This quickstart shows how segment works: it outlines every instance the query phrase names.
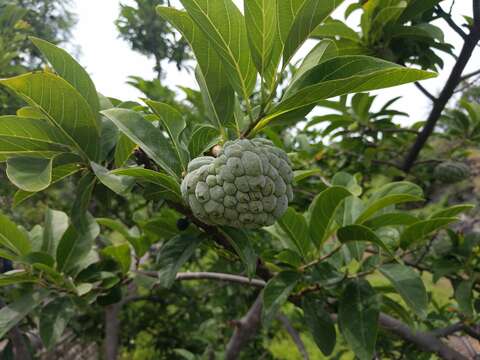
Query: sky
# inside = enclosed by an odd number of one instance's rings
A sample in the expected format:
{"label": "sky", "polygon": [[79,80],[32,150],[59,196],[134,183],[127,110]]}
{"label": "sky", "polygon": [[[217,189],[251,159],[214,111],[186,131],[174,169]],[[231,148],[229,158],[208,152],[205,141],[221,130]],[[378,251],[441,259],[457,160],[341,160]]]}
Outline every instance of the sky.
{"label": "sky", "polygon": [[[133,0],[73,0],[73,9],[78,15],[79,22],[73,32],[74,36],[73,42],[80,47],[78,59],[91,75],[98,89],[102,94],[124,100],[135,100],[141,96],[140,92],[126,83],[130,75],[140,76],[147,79],[152,79],[156,76],[153,70],[154,60],[131,50],[128,43],[119,38],[114,23],[119,13],[120,3],[132,5]],[[379,94],[374,106],[378,108],[389,99],[398,96],[403,96],[393,108],[409,113],[411,118],[402,120],[410,123],[425,120],[431,106],[431,102],[411,84],[371,92]],[[193,73],[185,71],[177,71],[175,64],[163,64],[166,75],[163,83],[169,87],[184,86],[198,88]],[[421,83],[433,94],[438,94],[446,80],[455,61],[452,57],[441,54],[446,65],[437,78],[426,80]],[[463,24],[462,15],[472,16],[472,2],[468,0],[462,0],[455,3],[453,14],[455,21],[459,24]],[[455,53],[459,54],[462,44],[462,39],[441,20],[437,20],[436,25],[441,27],[445,33],[445,41],[455,46]],[[480,46],[477,47],[464,73],[480,69]],[[295,59],[300,59],[308,53],[315,43],[309,40],[297,54]],[[332,16],[343,21],[343,10],[354,0],[347,0]],[[355,14],[348,18],[348,24],[353,27],[359,22]],[[448,10],[452,0],[444,0],[443,7]],[[243,0],[234,0],[239,8],[243,8]],[[174,5],[179,4],[174,0]]]}

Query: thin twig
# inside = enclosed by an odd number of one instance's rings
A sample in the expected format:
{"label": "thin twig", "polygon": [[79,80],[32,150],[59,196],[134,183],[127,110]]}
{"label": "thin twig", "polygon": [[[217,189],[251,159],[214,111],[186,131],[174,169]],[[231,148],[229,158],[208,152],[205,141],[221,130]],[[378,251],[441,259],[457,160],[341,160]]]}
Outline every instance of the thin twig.
{"label": "thin twig", "polygon": [[435,9],[439,16],[444,19],[447,24],[460,36],[465,40],[467,38],[467,34],[463,31],[463,29],[458,26],[448,13],[445,12],[440,5],[436,5]]}
{"label": "thin twig", "polygon": [[427,97],[433,102],[437,101],[436,100],[436,98],[424,87],[418,82],[414,82],[414,85]]}
{"label": "thin twig", "polygon": [[472,77],[480,74],[480,69],[477,70],[466,74],[461,77],[461,81],[464,81]]}
{"label": "thin twig", "polygon": [[330,252],[323,256],[318,259],[312,261],[304,265],[299,268],[300,271],[304,271],[306,269],[319,263],[324,261],[329,258],[335,254],[342,248],[343,244],[340,244]]}
{"label": "thin twig", "polygon": [[296,330],[291,324],[288,318],[288,317],[281,313],[277,314],[277,319],[281,322],[285,329],[289,334],[298,349],[304,360],[309,360],[309,356],[307,351],[306,350],[305,345],[299,334]]}

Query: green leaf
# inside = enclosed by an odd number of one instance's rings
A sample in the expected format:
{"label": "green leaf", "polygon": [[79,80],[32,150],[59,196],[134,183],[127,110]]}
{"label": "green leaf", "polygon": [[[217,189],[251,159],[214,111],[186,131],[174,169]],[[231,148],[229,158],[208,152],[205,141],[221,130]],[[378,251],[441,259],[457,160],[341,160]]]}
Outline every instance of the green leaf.
{"label": "green leaf", "polygon": [[159,172],[154,171],[149,169],[139,168],[128,168],[124,169],[117,169],[111,172],[115,174],[132,177],[136,179],[141,182],[145,182],[153,184],[161,189],[165,194],[167,198],[181,202],[183,201],[181,196],[180,187],[176,179],[169,175]]}
{"label": "green leaf", "polygon": [[219,132],[219,130],[209,125],[202,125],[194,130],[189,142],[188,146],[191,157],[194,158],[203,155],[203,153],[207,151],[215,145],[219,143],[221,139]]}
{"label": "green leaf", "polygon": [[396,182],[387,184],[374,193],[368,200],[367,205],[365,209],[356,221],[357,224],[361,224],[367,220],[380,210],[389,206],[401,203],[410,202],[422,201],[423,190],[418,185],[408,182],[403,181],[401,182]]}
{"label": "green leaf", "polygon": [[296,247],[296,251],[306,260],[307,255],[312,247],[312,243],[307,222],[305,218],[302,214],[297,213],[293,208],[289,207],[285,213],[278,221],[279,224],[282,229],[289,237],[292,240]]}
{"label": "green leaf", "polygon": [[178,159],[182,167],[182,171],[185,171],[189,160],[189,155],[185,145],[181,141],[181,134],[186,127],[186,123],[181,114],[173,107],[167,104],[150,100],[147,100],[146,103],[160,119],[164,127],[168,133],[171,140],[174,145],[174,148]]}
{"label": "green leaf", "polygon": [[60,76],[71,84],[83,97],[88,103],[92,111],[96,115],[100,108],[99,98],[94,84],[87,72],[73,57],[64,50],[44,40],[34,37],[30,37],[30,39],[33,43],[42,53],[48,60],[54,69]]}
{"label": "green leaf", "polygon": [[68,216],[64,212],[55,210],[48,208],[45,217],[42,246],[41,247],[41,251],[45,252],[51,256],[55,256],[58,245],[63,235],[67,229],[69,225],[69,221]]}
{"label": "green leaf", "polygon": [[331,180],[332,184],[333,185],[337,186],[341,186],[345,188],[350,191],[352,195],[359,196],[362,194],[362,190],[361,186],[359,186],[356,178],[350,174],[345,172],[337,172],[333,177]]}
{"label": "green leaf", "polygon": [[351,193],[343,187],[334,186],[327,189],[320,193],[313,201],[310,208],[310,217],[309,226],[310,236],[315,245],[319,247],[326,239],[336,211],[342,202],[346,197],[351,196]]}
{"label": "green leaf", "polygon": [[8,249],[14,253],[18,255],[25,255],[31,250],[31,246],[26,232],[22,230],[6,216],[0,213],[0,245]]}
{"label": "green leaf", "polygon": [[302,75],[314,67],[327,60],[333,57],[337,56],[337,48],[334,42],[330,40],[323,40],[316,45],[307,55],[304,59],[302,63],[299,67],[294,73],[291,81],[289,87],[286,91],[288,92],[289,88],[293,88],[296,81],[302,77]]}
{"label": "green leaf", "polygon": [[86,100],[79,94],[77,90],[66,81],[60,77],[52,73],[46,72],[35,72],[18,76],[10,79],[0,80],[0,84],[5,86],[14,91],[28,103],[39,108],[46,115],[48,119],[69,141],[69,145],[74,146],[79,152],[90,159],[95,160],[100,156],[100,124]]}
{"label": "green leaf", "polygon": [[[82,169],[77,164],[68,164],[62,165],[57,166],[52,169],[52,178],[51,185],[52,185],[76,173]],[[30,192],[19,190],[16,193],[15,192],[13,206],[15,207],[19,205],[26,200],[30,198],[36,194],[36,192]]]}
{"label": "green leaf", "polygon": [[42,151],[56,153],[64,152],[68,151],[68,140],[56,129],[50,125],[45,120],[37,119],[33,119],[15,116],[0,116],[0,153],[11,154],[15,153],[28,155],[29,152],[37,152]]}
{"label": "green leaf", "polygon": [[310,177],[317,176],[315,175],[320,175],[324,172],[322,171],[324,170],[316,168],[318,169],[302,170],[298,170],[294,171],[294,181],[297,182],[301,181]]}
{"label": "green leaf", "polygon": [[448,217],[446,218],[437,218],[420,221],[413,224],[409,226],[405,229],[401,235],[400,242],[401,248],[405,249],[413,244],[418,244],[428,235],[433,232],[441,229],[447,225],[458,220],[457,218]]}
{"label": "green leaf", "polygon": [[242,96],[244,100],[248,101],[256,82],[256,70],[251,55],[248,42],[247,31],[243,16],[240,11],[231,0],[180,0],[188,14],[195,23],[203,32],[222,61],[228,80],[237,93]]}
{"label": "green leaf", "polygon": [[166,242],[161,248],[157,263],[160,269],[158,273],[158,277],[160,282],[160,285],[167,288],[172,286],[175,280],[176,275],[181,266],[191,257],[201,242],[201,237],[196,237],[189,235],[178,235]]}
{"label": "green leaf", "polygon": [[95,174],[102,184],[117,194],[122,196],[126,196],[129,193],[134,182],[134,178],[120,175],[110,172],[102,166],[91,161],[90,165]]}
{"label": "green leaf", "polygon": [[131,244],[135,251],[136,256],[140,258],[147,252],[151,244],[145,236],[134,236],[124,224],[118,220],[116,220],[105,218],[97,218],[96,220],[98,224],[105,226],[112,230],[117,232],[120,234]]}
{"label": "green leaf", "polygon": [[381,248],[391,255],[394,256],[392,252],[385,244],[373,231],[366,227],[361,225],[349,225],[338,229],[337,234],[338,240],[343,243],[355,241],[364,241],[373,243]]}
{"label": "green leaf", "polygon": [[325,0],[321,1],[315,0],[304,0],[303,5],[295,16],[291,29],[285,43],[283,54],[284,63],[287,64],[299,48],[310,36],[316,27],[336,9],[344,0]]}
{"label": "green leaf", "polygon": [[32,192],[37,192],[46,189],[50,184],[52,180],[52,159],[46,159],[35,157],[13,157],[7,160],[7,166],[6,173],[10,181],[16,186],[22,190]]}
{"label": "green leaf", "polygon": [[406,303],[419,317],[423,319],[427,316],[428,298],[425,286],[419,274],[409,267],[401,264],[385,264],[380,267],[379,270],[392,284],[396,290],[402,297]]}
{"label": "green leaf", "polygon": [[42,289],[34,292],[32,291],[26,293],[12,303],[0,309],[0,338],[2,338],[16,325],[32,311],[37,307],[41,305],[42,301],[49,295],[48,291]]}
{"label": "green leaf", "polygon": [[262,313],[262,322],[265,326],[269,326],[272,321],[283,304],[287,301],[288,297],[300,279],[300,274],[292,271],[283,271],[268,281],[262,293],[263,302]]}
{"label": "green leaf", "polygon": [[430,216],[430,219],[438,218],[453,217],[461,213],[466,212],[474,208],[475,206],[476,205],[468,204],[464,204],[460,205],[455,205],[443,210],[436,212]]}
{"label": "green leaf", "polygon": [[58,245],[56,256],[58,270],[64,273],[71,274],[75,274],[82,270],[84,265],[83,260],[88,257],[93,245],[95,239],[99,234],[100,230],[99,226],[91,216],[87,214],[86,219],[86,227],[79,229],[73,226],[70,226],[63,235]]}
{"label": "green leaf", "polygon": [[248,233],[243,230],[224,227],[223,226],[222,231],[227,234],[227,238],[229,242],[232,246],[244,264],[245,266],[248,277],[251,278],[255,275],[257,264],[258,257],[253,247],[252,240],[248,237]]}
{"label": "green leaf", "polygon": [[302,300],[302,308],[304,312],[304,320],[314,340],[318,347],[325,356],[329,356],[333,352],[336,342],[336,333],[334,324],[330,314],[326,311],[324,302],[319,299],[317,299],[310,295],[306,295]]}
{"label": "green leaf", "polygon": [[159,128],[155,127],[152,123],[144,119],[141,114],[131,110],[117,108],[103,111],[102,112],[104,115],[115,123],[120,130],[134,142],[154,161],[164,170],[172,176],[177,177],[181,173],[180,164],[170,143]]}
{"label": "green leaf", "polygon": [[365,226],[374,230],[378,229],[382,227],[391,226],[406,225],[410,225],[418,221],[416,217],[407,213],[395,212],[391,212],[393,213],[388,213],[380,215],[364,222]]}
{"label": "green leaf", "polygon": [[185,12],[168,7],[157,6],[157,10],[158,14],[173,25],[183,36],[188,42],[194,53],[198,63],[196,74],[200,86],[203,99],[211,119],[215,126],[219,129],[231,119],[233,115],[234,103],[235,97],[233,89],[227,80],[227,74],[225,69],[222,64],[220,57],[216,54],[212,43],[202,31]]}
{"label": "green leaf", "polygon": [[276,6],[277,0],[245,0],[244,5],[245,21],[251,53],[258,72],[263,76],[270,65],[272,60],[272,55],[277,37],[277,11]]}
{"label": "green leaf", "polygon": [[44,346],[48,349],[50,349],[59,342],[70,320],[75,314],[75,310],[70,299],[66,298],[60,298],[50,303],[45,307],[42,310],[40,314],[39,329],[39,333]]}
{"label": "green leaf", "polygon": [[258,123],[254,130],[254,134],[266,126],[273,120],[289,112],[303,108],[309,105],[313,105],[319,101],[341,95],[351,93],[361,92],[390,87],[433,77],[436,74],[420,70],[406,68],[396,64],[372,57],[350,55],[352,56],[340,56],[326,61],[314,67],[305,73],[296,81],[295,86],[291,88],[289,96],[281,101],[269,114]]}
{"label": "green leaf", "polygon": [[96,177],[91,173],[85,173],[80,179],[77,185],[77,193],[70,212],[73,225],[81,231],[90,228],[90,221],[88,221],[87,211],[90,204],[91,199],[92,195],[96,182]]}
{"label": "green leaf", "polygon": [[463,280],[456,286],[455,291],[455,300],[457,301],[459,308],[461,312],[471,318],[474,314],[473,299],[473,294],[472,290],[475,283],[475,279],[469,279],[467,280]]}
{"label": "green leaf", "polygon": [[115,149],[114,159],[116,167],[120,167],[124,166],[127,161],[133,153],[137,145],[132,141],[124,134],[120,132],[118,139]]}
{"label": "green leaf", "polygon": [[356,42],[361,42],[358,33],[356,32],[343,22],[339,20],[333,19],[328,19],[322,24],[315,29],[311,35],[311,37],[319,39],[324,39],[325,37],[332,38],[340,37]]}
{"label": "green leaf", "polygon": [[115,246],[110,246],[106,247],[101,251],[104,255],[112,257],[120,266],[123,273],[126,274],[130,270],[131,262],[131,256],[129,244],[125,243]]}
{"label": "green leaf", "polygon": [[374,290],[366,280],[358,279],[359,280],[350,281],[345,288],[341,296],[339,307],[338,319],[340,330],[348,344],[355,354],[361,360],[371,360],[374,352],[378,329],[379,310],[380,306],[377,296]]}
{"label": "green leaf", "polygon": [[33,276],[22,270],[22,271],[15,270],[10,272],[0,274],[0,287],[5,286],[23,283],[35,283],[39,280],[37,278]]}

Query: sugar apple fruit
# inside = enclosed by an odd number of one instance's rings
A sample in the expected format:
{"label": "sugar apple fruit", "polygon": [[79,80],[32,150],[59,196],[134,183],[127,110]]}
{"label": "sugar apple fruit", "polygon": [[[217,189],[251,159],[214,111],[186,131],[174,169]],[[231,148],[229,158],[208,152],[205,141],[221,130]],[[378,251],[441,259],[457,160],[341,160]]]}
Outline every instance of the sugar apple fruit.
{"label": "sugar apple fruit", "polygon": [[243,139],[226,142],[216,158],[209,156],[194,158],[188,165],[188,172],[181,184],[182,196],[193,212],[194,216],[208,224],[223,225],[239,228],[258,228],[271,225],[283,215],[293,197],[292,185],[293,175],[291,164],[285,152],[274,146],[271,141],[261,138],[256,138],[251,140]]}
{"label": "sugar apple fruit", "polygon": [[434,168],[434,174],[435,178],[444,183],[450,184],[458,182],[464,180],[470,176],[470,171],[469,167],[465,163],[452,161],[447,161],[441,163]]}

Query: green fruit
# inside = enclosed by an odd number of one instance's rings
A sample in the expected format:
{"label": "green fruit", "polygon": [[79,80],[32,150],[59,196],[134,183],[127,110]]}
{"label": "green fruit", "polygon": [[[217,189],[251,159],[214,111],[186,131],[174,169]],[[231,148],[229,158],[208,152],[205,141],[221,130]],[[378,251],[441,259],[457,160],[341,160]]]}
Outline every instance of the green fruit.
{"label": "green fruit", "polygon": [[470,171],[469,166],[461,162],[449,161],[441,163],[435,167],[434,174],[435,178],[444,183],[448,183],[449,184],[458,182],[467,179],[470,175]]}
{"label": "green fruit", "polygon": [[293,192],[292,188],[293,172],[287,154],[282,150],[276,147],[267,139],[258,138],[251,140],[244,139],[226,142],[216,158],[210,157],[200,157],[192,160],[188,166],[188,172],[182,182],[181,189],[183,197],[197,218],[208,224],[223,225],[240,228],[258,228],[271,225],[284,214],[288,206],[288,202],[293,200]]}

